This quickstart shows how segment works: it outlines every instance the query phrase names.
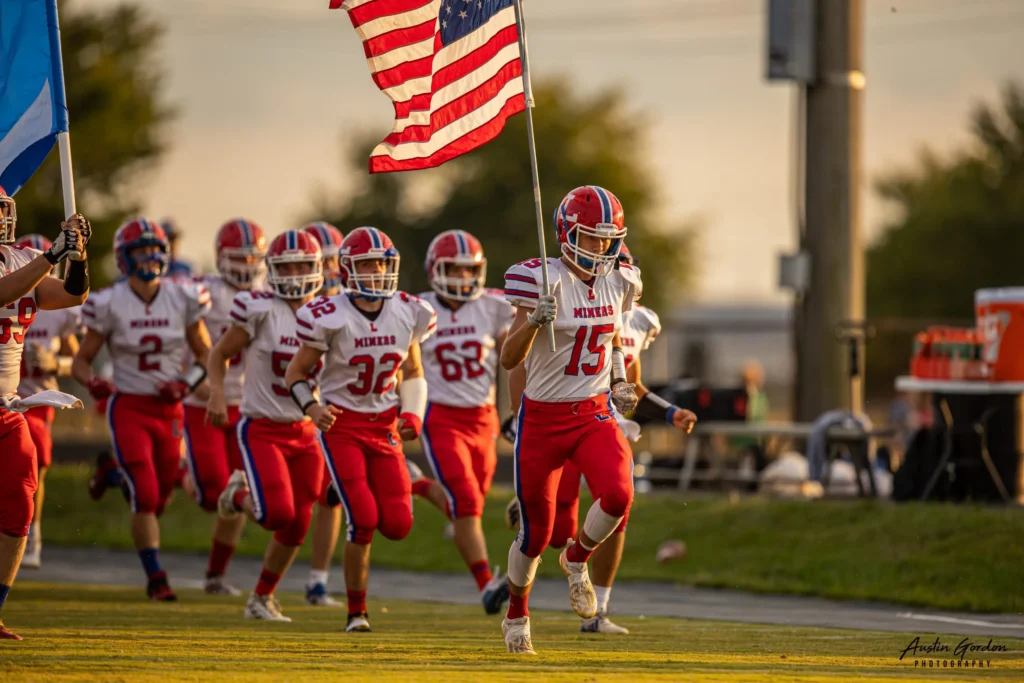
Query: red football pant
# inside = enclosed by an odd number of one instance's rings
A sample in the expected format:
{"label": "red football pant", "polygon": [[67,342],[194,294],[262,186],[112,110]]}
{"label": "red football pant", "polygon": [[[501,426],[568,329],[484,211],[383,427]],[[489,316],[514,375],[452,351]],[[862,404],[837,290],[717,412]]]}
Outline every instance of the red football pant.
{"label": "red football pant", "polygon": [[189,473],[194,483],[196,501],[205,511],[216,511],[218,498],[225,488],[231,472],[243,468],[236,428],[240,418],[238,406],[228,406],[228,423],[223,427],[216,427],[205,422],[206,411],[205,407],[185,405],[185,432],[186,460]]}
{"label": "red football pant", "polygon": [[530,557],[538,557],[551,540],[557,508],[557,495],[563,464],[571,461],[587,479],[592,493],[604,512],[613,517],[625,517],[632,502],[632,454],[624,436],[609,412],[607,394],[582,401],[571,403],[543,403],[524,398],[520,409],[515,452],[515,487],[520,503],[521,519],[519,536],[521,552]]}
{"label": "red football pant", "polygon": [[320,437],[332,479],[339,493],[345,513],[347,525],[346,539],[350,542],[365,545],[370,543],[376,529],[389,540],[403,540],[411,530],[412,520],[411,485],[399,436],[396,431],[397,408],[378,414],[365,414],[347,410],[340,415],[330,431]]}
{"label": "red football pant", "polygon": [[168,403],[156,397],[118,393],[110,397],[107,406],[107,420],[115,457],[128,485],[130,506],[133,513],[151,513],[161,515],[178,478],[182,444],[183,406],[179,403]]}
{"label": "red football pant", "polygon": [[483,514],[485,496],[490,488],[497,462],[496,441],[500,428],[496,409],[492,406],[462,408],[429,403],[426,411],[421,437],[423,448],[437,481],[445,492],[453,519],[479,517]]}
{"label": "red football pant", "polygon": [[256,521],[266,529],[275,532],[274,538],[284,546],[295,547],[302,545],[310,525],[313,505],[322,491],[324,469],[322,454],[316,440],[317,429],[311,420],[286,423],[242,417],[236,428],[242,458],[250,489]]}
{"label": "red football pant", "polygon": [[38,485],[37,456],[28,425],[21,414],[0,409],[0,493],[0,533],[14,537],[23,537],[27,535],[34,513],[34,496]]}
{"label": "red football pant", "polygon": [[52,437],[51,430],[55,414],[55,408],[51,406],[39,406],[28,409],[24,414],[30,432],[31,438],[36,448],[38,463],[39,468],[49,468],[52,463]]}
{"label": "red football pant", "polygon": [[[579,507],[581,484],[581,473],[573,462],[567,460],[563,467],[556,494],[556,512],[552,535],[549,543],[552,547],[559,548],[563,547],[567,539],[575,538],[578,528]],[[628,523],[630,510],[629,508],[614,533],[621,533],[625,531]]]}

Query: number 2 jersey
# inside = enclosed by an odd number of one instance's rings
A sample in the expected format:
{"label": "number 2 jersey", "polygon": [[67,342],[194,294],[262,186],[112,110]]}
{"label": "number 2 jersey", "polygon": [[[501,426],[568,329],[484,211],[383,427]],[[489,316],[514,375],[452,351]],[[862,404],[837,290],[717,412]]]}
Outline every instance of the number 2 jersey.
{"label": "number 2 jersey", "polygon": [[[207,289],[210,295],[211,307],[204,320],[211,338],[211,344],[214,346],[235,321],[231,316],[234,298],[240,291],[228,284],[218,275],[210,274],[195,278],[195,282],[199,283]],[[239,406],[243,395],[242,391],[244,376],[244,350],[239,356],[230,359],[224,380],[224,389],[226,406]],[[206,401],[190,394],[184,401],[187,406],[206,407]]]}
{"label": "number 2 jersey", "polygon": [[429,393],[429,402],[456,407],[477,407],[494,404],[498,357],[495,352],[497,340],[510,328],[516,312],[497,290],[485,290],[477,299],[465,302],[456,310],[448,307],[435,292],[422,293],[421,298],[432,306],[438,315],[436,333],[422,344],[422,360]]}
{"label": "number 2 jersey", "polygon": [[[605,277],[597,277],[587,282],[579,279],[560,258],[548,258],[548,267],[552,293],[558,301],[557,317],[554,322],[556,349],[554,353],[550,351],[547,331],[543,328],[538,332],[525,362],[527,373],[525,395],[532,400],[544,402],[568,402],[586,399],[609,391],[611,367],[611,342],[615,333],[622,327],[623,313],[630,311],[642,292],[642,285],[639,270],[624,263]],[[512,305],[534,308],[542,291],[541,259],[534,259],[510,267],[505,276],[505,297]]]}
{"label": "number 2 jersey", "polygon": [[325,368],[320,378],[325,402],[356,412],[374,414],[399,406],[396,375],[407,357],[412,344],[425,342],[435,332],[437,316],[432,306],[421,298],[398,291],[393,297],[384,300],[382,308],[373,319],[357,308],[346,294],[315,299],[298,310],[299,339],[308,346],[325,352]]}
{"label": "number 2 jersey", "polygon": [[[35,317],[38,310],[33,290],[17,301],[0,308],[0,397],[14,394],[18,388],[20,380],[22,355],[27,332]],[[0,245],[0,277],[3,277],[26,265],[41,253],[37,250]]]}
{"label": "number 2 jersey", "polygon": [[202,283],[186,280],[162,279],[155,297],[148,304],[135,293],[126,278],[102,291],[92,294],[82,306],[82,316],[85,326],[103,336],[108,346],[113,367],[113,382],[119,393],[153,396],[158,394],[158,388],[162,383],[175,380],[181,376],[189,350],[186,333],[188,328],[204,318],[211,306],[210,293]]}

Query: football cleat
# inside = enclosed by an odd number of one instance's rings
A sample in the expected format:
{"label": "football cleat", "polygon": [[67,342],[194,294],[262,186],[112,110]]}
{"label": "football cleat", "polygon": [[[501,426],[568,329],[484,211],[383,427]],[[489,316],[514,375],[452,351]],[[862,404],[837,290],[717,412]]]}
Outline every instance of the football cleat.
{"label": "football cleat", "polygon": [[568,539],[565,547],[559,556],[559,563],[569,583],[569,594],[570,604],[577,615],[585,619],[589,619],[595,616],[597,612],[597,598],[589,574],[586,562],[572,562],[567,559],[567,552],[574,543],[573,539]]}
{"label": "football cleat", "polygon": [[238,589],[224,580],[223,576],[212,576],[206,578],[204,582],[204,593],[211,595],[241,596],[242,592]]}
{"label": "football cleat", "polygon": [[231,475],[225,488],[218,500],[218,512],[219,516],[225,519],[232,519],[237,517],[241,513],[235,506],[234,501],[234,497],[237,492],[248,489],[245,473],[241,470],[235,470]]}
{"label": "football cleat", "polygon": [[514,654],[522,654],[537,655],[532,646],[529,617],[525,616],[514,619],[505,618],[502,623],[502,632],[508,652]]}
{"label": "football cleat", "polygon": [[504,604],[509,598],[509,589],[507,579],[500,574],[500,568],[495,566],[493,572],[493,578],[489,581],[481,592],[481,599],[484,609],[487,614],[499,614]]}
{"label": "football cleat", "polygon": [[360,612],[362,613],[348,615],[348,619],[345,631],[348,632],[372,632],[368,618],[367,612]]}
{"label": "football cleat", "polygon": [[244,615],[245,619],[252,619],[282,622],[291,622],[292,619],[282,614],[280,609],[280,605],[276,598],[272,595],[259,595],[252,593],[249,597],[246,604]]}
{"label": "football cleat", "polygon": [[177,601],[177,597],[169,585],[166,573],[161,571],[150,577],[147,586],[147,595],[152,601],[173,602]]}
{"label": "football cleat", "polygon": [[515,530],[520,526],[520,512],[519,501],[517,497],[513,497],[506,506],[505,515],[505,523],[508,529]]}
{"label": "football cleat", "polygon": [[6,628],[0,619],[0,640],[12,640],[19,641],[24,639],[22,637]]}
{"label": "football cleat", "polygon": [[313,606],[328,607],[343,607],[344,603],[330,596],[324,583],[317,583],[306,587],[306,602]]}
{"label": "football cleat", "polygon": [[579,630],[584,633],[595,633],[611,635],[629,635],[629,630],[610,621],[606,613],[601,612],[589,619],[584,619]]}

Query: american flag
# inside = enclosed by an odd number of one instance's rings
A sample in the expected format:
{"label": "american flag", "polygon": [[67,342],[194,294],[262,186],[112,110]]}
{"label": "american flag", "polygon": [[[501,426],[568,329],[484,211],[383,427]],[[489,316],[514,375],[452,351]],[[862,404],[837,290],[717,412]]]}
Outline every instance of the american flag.
{"label": "american flag", "polygon": [[362,42],[374,83],[394,102],[395,120],[392,133],[375,148],[369,162],[370,173],[414,170],[434,167],[492,141],[502,130],[507,118],[525,109],[522,68],[513,0],[331,0],[331,9],[345,9]]}

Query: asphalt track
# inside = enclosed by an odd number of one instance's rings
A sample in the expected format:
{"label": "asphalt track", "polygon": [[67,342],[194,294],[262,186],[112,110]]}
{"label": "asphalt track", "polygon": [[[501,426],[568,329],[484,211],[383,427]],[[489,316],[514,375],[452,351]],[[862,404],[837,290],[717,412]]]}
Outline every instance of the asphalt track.
{"label": "asphalt track", "polygon": [[[917,635],[932,633],[980,636],[1024,638],[1024,615],[962,613],[928,610],[878,603],[833,601],[820,598],[754,594],[725,590],[701,589],[650,582],[622,582],[615,585],[611,600],[613,613],[636,616],[659,616],[754,623],[898,632]],[[42,569],[19,571],[20,581],[59,582],[142,587],[142,571],[135,553],[102,549],[44,547]],[[417,573],[373,568],[368,593],[376,599],[400,599],[459,604],[478,604],[479,600],[470,575]],[[160,561],[175,587],[199,588],[205,569],[206,557],[163,553]],[[538,579],[531,598],[531,608],[569,611],[565,581],[553,579]],[[243,557],[233,559],[227,579],[247,592],[259,576],[260,559]],[[283,579],[280,590],[302,592],[309,565],[297,563]],[[340,570],[332,574],[332,589],[342,593]],[[11,598],[17,600],[15,587]]]}

